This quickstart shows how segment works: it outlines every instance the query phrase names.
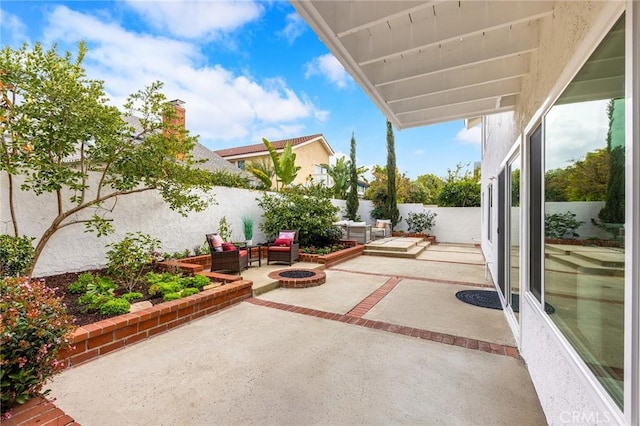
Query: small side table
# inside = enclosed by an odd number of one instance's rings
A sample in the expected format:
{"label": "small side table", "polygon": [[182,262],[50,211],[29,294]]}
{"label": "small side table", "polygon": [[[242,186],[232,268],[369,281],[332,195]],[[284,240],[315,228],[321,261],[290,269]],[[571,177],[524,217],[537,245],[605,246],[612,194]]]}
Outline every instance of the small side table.
{"label": "small side table", "polygon": [[257,260],[259,268],[261,265],[262,253],[262,246],[260,245],[248,245],[246,246],[248,258],[248,265],[253,265],[251,264]]}

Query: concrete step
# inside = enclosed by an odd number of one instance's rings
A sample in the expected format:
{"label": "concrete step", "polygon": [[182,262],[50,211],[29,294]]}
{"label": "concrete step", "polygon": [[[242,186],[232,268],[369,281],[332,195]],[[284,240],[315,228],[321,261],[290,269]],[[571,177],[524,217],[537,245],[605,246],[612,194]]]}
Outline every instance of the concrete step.
{"label": "concrete step", "polygon": [[407,252],[411,250],[419,244],[428,243],[421,239],[417,238],[399,238],[388,238],[369,242],[365,246],[365,250],[387,252]]}
{"label": "concrete step", "polygon": [[570,255],[603,267],[614,268],[624,268],[625,264],[624,259],[624,252],[619,252],[608,250],[609,251],[592,252],[572,251]]}
{"label": "concrete step", "polygon": [[415,245],[409,249],[404,251],[390,250],[383,250],[377,249],[373,250],[365,249],[363,253],[365,255],[378,256],[389,257],[404,258],[415,259],[425,250],[428,245]]}
{"label": "concrete step", "polygon": [[547,258],[574,269],[580,273],[596,275],[611,276],[624,277],[624,268],[601,266],[589,260],[583,259],[572,254],[554,254],[548,253],[544,256]]}

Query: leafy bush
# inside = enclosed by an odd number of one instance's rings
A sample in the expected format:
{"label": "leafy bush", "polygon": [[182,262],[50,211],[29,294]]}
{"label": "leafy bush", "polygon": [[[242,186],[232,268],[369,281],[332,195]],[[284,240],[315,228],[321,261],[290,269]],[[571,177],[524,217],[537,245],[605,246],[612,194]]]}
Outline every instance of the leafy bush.
{"label": "leafy bush", "polygon": [[210,280],[206,276],[200,275],[193,275],[195,276],[185,277],[182,280],[184,287],[192,287],[200,290],[206,285],[210,284]]}
{"label": "leafy bush", "polygon": [[168,293],[163,296],[163,300],[166,301],[176,300],[181,298],[182,296],[180,292],[175,292],[173,293]]}
{"label": "leafy bush", "polygon": [[136,292],[131,292],[123,294],[119,297],[129,302],[136,300],[144,299],[144,295],[142,293]]}
{"label": "leafy bush", "polygon": [[576,214],[569,211],[565,213],[545,214],[545,236],[549,238],[575,238],[579,237],[579,234],[575,232],[578,227],[585,222],[576,220]]}
{"label": "leafy bush", "polygon": [[184,277],[166,272],[161,274],[151,272],[146,275],[147,281],[151,284],[149,288],[149,294],[153,296],[158,295],[162,295],[164,301],[173,300],[193,294],[198,293],[200,289],[209,283],[209,279],[203,276]]}
{"label": "leafy bush", "polygon": [[[108,277],[98,277],[88,274],[92,277],[91,281],[86,283],[86,287],[85,294],[78,298],[78,303],[84,306],[83,310],[86,312],[94,312],[100,310],[102,305],[115,298],[115,290],[117,287],[115,283]],[[88,282],[88,276],[86,279]]]}
{"label": "leafy bush", "polygon": [[78,278],[78,280],[68,286],[68,291],[73,294],[77,294],[81,293],[86,292],[88,284],[94,282],[94,275],[88,272],[81,274]]}
{"label": "leafy bush", "polygon": [[199,290],[196,288],[184,288],[180,293],[181,297],[186,297],[195,294],[199,293]]}
{"label": "leafy bush", "polygon": [[160,241],[146,234],[138,232],[136,233],[127,233],[125,237],[122,241],[108,245],[111,249],[107,253],[109,274],[121,279],[129,292],[132,292],[138,282],[145,267],[152,264],[157,258],[157,250],[160,245]]}
{"label": "leafy bush", "polygon": [[481,203],[481,188],[479,183],[469,179],[447,182],[442,188],[438,198],[438,204],[443,207],[479,207]]}
{"label": "leafy bush", "polygon": [[340,231],[333,224],[337,219],[338,207],[334,206],[329,198],[316,197],[305,195],[295,188],[278,194],[265,193],[262,199],[258,200],[258,204],[263,210],[264,221],[260,226],[268,238],[274,238],[281,229],[299,230],[299,241],[302,246],[308,246],[312,245],[321,246],[333,243],[341,236]]}
{"label": "leafy bush", "polygon": [[122,298],[113,298],[108,300],[100,306],[99,310],[100,314],[107,316],[111,316],[120,315],[129,312],[130,306],[130,302]]}
{"label": "leafy bush", "polygon": [[407,217],[408,230],[411,232],[421,233],[424,231],[429,231],[435,224],[435,218],[437,215],[437,213],[426,211],[427,212],[416,213],[410,212]]}
{"label": "leafy bush", "polygon": [[34,239],[26,236],[20,237],[14,237],[4,234],[0,236],[0,277],[10,276],[15,277],[23,275],[29,266],[34,256],[35,252],[31,242]]}
{"label": "leafy bush", "polygon": [[[46,381],[63,368],[63,364],[57,361],[58,353],[70,347],[69,334],[73,329],[72,320],[67,314],[61,300],[55,296],[54,290],[48,288],[43,281],[34,281],[27,278],[4,278],[0,287],[0,354],[0,375],[2,411],[6,411],[16,404],[22,404],[31,397],[40,394]],[[48,390],[42,393],[47,395]]]}

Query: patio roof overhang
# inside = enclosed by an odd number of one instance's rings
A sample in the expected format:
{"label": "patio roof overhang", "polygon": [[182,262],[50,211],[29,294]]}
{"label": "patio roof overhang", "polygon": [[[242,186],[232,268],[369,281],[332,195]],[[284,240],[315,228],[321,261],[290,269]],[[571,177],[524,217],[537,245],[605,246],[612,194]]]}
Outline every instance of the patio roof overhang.
{"label": "patio roof overhang", "polygon": [[459,119],[467,119],[514,109],[522,86],[522,78],[528,74],[531,54],[539,48],[540,21],[553,15],[554,1],[476,1],[336,0],[292,0],[292,4],[345,68],[394,125],[400,129]]}

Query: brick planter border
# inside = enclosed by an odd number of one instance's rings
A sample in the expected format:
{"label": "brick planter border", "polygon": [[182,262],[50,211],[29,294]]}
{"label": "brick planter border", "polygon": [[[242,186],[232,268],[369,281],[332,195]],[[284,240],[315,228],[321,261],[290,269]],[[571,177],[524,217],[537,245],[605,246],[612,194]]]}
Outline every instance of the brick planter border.
{"label": "brick planter border", "polygon": [[395,231],[391,233],[393,237],[397,237],[418,238],[422,238],[422,239],[431,243],[434,244],[436,243],[436,236],[432,235],[429,235],[422,233],[403,232]]}
{"label": "brick planter border", "polygon": [[[268,274],[269,278],[278,280],[281,287],[290,288],[305,288],[317,286],[326,283],[326,275],[324,272],[310,269],[298,268],[292,268],[290,269],[285,269],[273,271]],[[315,275],[309,277],[301,278],[292,278],[280,275],[283,273],[290,271],[304,271],[311,272]]]}
{"label": "brick planter border", "polygon": [[[343,250],[325,255],[318,255],[302,253],[299,254],[299,260],[305,262],[325,264],[325,267],[330,267],[363,254],[365,246],[363,245],[359,245],[354,241],[347,241],[347,243],[354,243],[353,245]],[[345,244],[345,241],[341,242]]]}
{"label": "brick planter border", "polygon": [[167,302],[133,313],[125,314],[79,327],[72,333],[71,339],[74,349],[63,352],[59,355],[59,360],[64,362],[67,368],[72,367],[124,347],[147,339],[176,327],[240,302],[252,296],[252,281],[240,280],[229,284],[176,300]]}

